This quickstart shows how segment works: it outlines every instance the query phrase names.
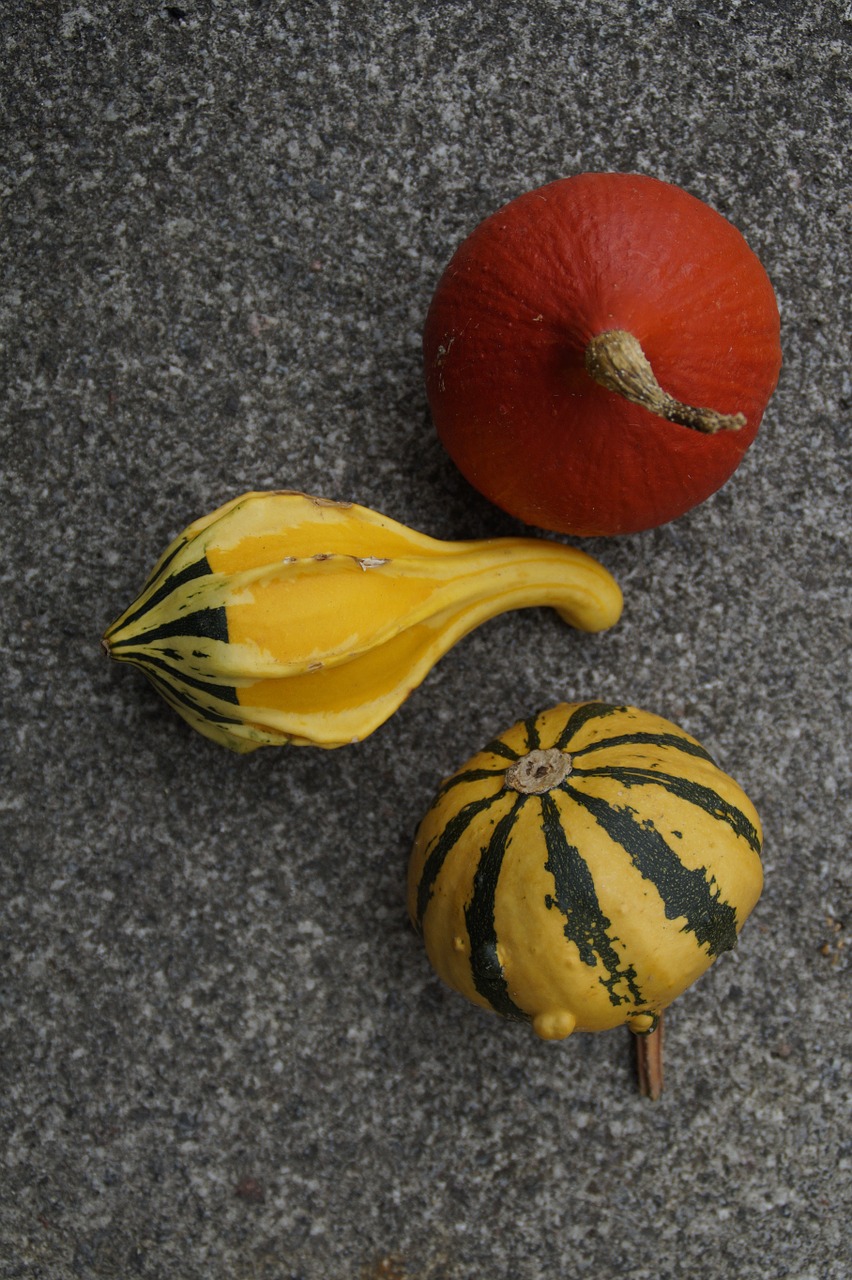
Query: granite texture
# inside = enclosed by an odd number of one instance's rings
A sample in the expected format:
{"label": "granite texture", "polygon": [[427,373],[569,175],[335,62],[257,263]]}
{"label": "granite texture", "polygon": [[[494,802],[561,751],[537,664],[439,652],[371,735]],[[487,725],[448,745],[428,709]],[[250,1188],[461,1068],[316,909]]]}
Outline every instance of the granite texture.
{"label": "granite texture", "polygon": [[[849,6],[837,2],[447,3],[55,3],[0,8],[4,68],[0,312],[4,340],[2,1012],[0,1275],[5,1280],[575,1280],[841,1279],[852,1273],[849,1239],[848,814],[849,35]],[[697,510],[659,531],[586,544],[623,583],[626,615],[611,634],[582,637],[540,609],[493,621],[450,653],[389,723],[356,749],[263,751],[240,760],[193,734],[134,672],[105,662],[98,636],[131,598],[168,540],[190,520],[246,489],[276,485],[363,503],[440,537],[515,534],[520,527],[468,489],[437,443],[425,404],[418,338],[432,289],[453,248],[487,212],[529,187],[583,169],[638,170],[682,184],[736,222],[766,264],[782,305],[785,369],[756,444],[728,486]],[[766,828],[766,890],[740,941],[668,1014],[666,1093],[657,1105],[637,1098],[626,1031],[546,1045],[442,989],[405,919],[404,876],[411,836],[440,778],[514,718],[561,699],[593,696],[634,703],[676,719],[703,741],[753,796]]]}

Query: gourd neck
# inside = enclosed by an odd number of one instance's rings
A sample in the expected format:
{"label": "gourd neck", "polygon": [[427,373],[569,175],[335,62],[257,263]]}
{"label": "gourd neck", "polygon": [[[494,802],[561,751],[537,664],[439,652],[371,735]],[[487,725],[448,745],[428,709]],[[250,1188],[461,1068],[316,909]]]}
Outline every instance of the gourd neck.
{"label": "gourd neck", "polygon": [[595,382],[664,419],[707,434],[715,434],[720,431],[738,431],[747,424],[743,413],[731,415],[721,413],[711,408],[689,406],[677,400],[662,389],[638,340],[628,331],[613,328],[592,338],[585,350],[585,369]]}
{"label": "gourd neck", "polygon": [[533,750],[510,766],[505,775],[505,786],[522,794],[543,794],[558,786],[571,771],[572,763],[570,755],[556,748]]}

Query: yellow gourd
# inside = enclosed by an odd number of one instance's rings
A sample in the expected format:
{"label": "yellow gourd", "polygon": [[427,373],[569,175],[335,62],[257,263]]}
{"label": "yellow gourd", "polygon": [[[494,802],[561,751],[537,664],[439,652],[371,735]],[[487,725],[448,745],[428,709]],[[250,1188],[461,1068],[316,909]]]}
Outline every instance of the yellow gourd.
{"label": "yellow gourd", "polygon": [[409,911],[439,977],[474,1003],[516,1020],[527,1021],[542,1039],[561,1039],[576,1029],[595,1031],[626,1024],[636,1032],[649,1032],[662,1010],[710,966],[718,954],[732,947],[762,888],[760,820],[747,797],[692,737],[670,722],[636,708],[589,702],[560,705],[512,726],[445,781],[418,830],[409,869]]}
{"label": "yellow gourd", "polygon": [[113,658],[139,666],[171,706],[202,734],[239,752],[282,743],[336,747],[363,739],[385,721],[453,644],[483,621],[509,609],[548,604],[573,626],[592,633],[612,626],[620,616],[622,600],[618,585],[602,566],[579,550],[541,539],[512,538],[449,543],[430,538],[363,507],[277,491],[244,494],[188,527],[161,558],[138,598],[105,633],[104,646]]}

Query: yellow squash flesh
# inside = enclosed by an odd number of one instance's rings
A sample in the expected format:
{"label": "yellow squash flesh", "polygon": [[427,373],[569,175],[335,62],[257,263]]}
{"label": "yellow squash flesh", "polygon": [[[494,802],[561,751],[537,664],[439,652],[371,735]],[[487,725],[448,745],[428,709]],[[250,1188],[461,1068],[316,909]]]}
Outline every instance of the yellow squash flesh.
{"label": "yellow squash flesh", "polygon": [[191,525],[166,551],[137,599],[105,633],[104,644],[112,658],[139,666],[175,710],[204,735],[239,752],[286,743],[332,748],[361,740],[386,721],[451,646],[485,620],[513,608],[548,605],[576,628],[594,633],[612,626],[620,616],[623,597],[606,569],[582,551],[549,541],[521,537],[450,543],[430,538],[363,507],[314,498],[294,491],[247,493]]}

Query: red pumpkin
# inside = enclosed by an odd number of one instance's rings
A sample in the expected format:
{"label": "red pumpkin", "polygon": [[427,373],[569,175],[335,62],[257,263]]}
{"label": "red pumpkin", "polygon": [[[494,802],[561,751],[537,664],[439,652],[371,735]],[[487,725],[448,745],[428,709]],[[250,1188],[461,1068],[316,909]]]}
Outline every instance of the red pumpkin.
{"label": "red pumpkin", "polygon": [[575,535],[607,535],[640,531],[672,520],[707,498],[731,476],[754,437],[780,371],[779,314],[767,273],[741,235],[725,218],[682,189],[649,177],[623,174],[585,174],[560,180],[520,196],[482,222],[456,252],[439,283],[425,323],[424,349],[427,395],[440,438],[467,480],[494,503],[528,524]]}

